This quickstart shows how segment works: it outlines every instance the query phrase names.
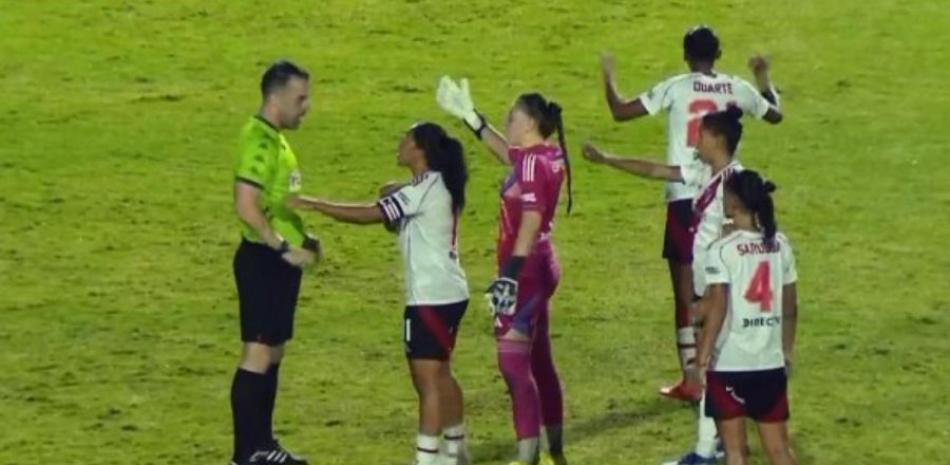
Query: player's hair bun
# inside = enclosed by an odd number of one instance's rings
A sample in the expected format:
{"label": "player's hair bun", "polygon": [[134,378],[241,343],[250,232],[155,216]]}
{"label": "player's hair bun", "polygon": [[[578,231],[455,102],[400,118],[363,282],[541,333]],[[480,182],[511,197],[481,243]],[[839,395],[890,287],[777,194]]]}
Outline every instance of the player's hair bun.
{"label": "player's hair bun", "polygon": [[773,182],[766,180],[765,180],[763,184],[763,187],[764,191],[770,194],[776,191],[777,187]]}
{"label": "player's hair bun", "polygon": [[551,119],[555,120],[561,117],[562,111],[562,107],[555,101],[552,100],[548,102],[546,112]]}
{"label": "player's hair bun", "polygon": [[730,106],[725,110],[725,114],[731,118],[738,120],[743,116],[743,111],[739,108],[735,106]]}

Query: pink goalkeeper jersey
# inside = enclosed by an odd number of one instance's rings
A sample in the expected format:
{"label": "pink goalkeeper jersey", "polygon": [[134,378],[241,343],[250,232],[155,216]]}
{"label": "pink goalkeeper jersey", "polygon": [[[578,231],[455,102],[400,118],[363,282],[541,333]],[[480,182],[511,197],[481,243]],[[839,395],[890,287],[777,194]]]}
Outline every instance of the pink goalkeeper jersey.
{"label": "pink goalkeeper jersey", "polygon": [[553,257],[553,249],[551,238],[554,218],[565,173],[564,157],[558,146],[546,144],[523,148],[510,148],[508,154],[514,169],[504,182],[501,192],[502,197],[498,239],[497,256],[500,268],[511,257],[521,223],[522,212],[532,210],[542,213],[542,222],[538,239],[528,259],[529,263]]}

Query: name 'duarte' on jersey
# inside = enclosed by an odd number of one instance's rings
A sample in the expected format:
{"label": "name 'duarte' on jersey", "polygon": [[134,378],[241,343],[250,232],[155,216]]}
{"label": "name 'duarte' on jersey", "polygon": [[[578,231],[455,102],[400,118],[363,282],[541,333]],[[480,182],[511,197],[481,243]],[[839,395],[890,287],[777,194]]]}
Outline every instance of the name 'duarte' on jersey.
{"label": "name 'duarte' on jersey", "polygon": [[777,316],[770,317],[743,318],[742,323],[742,328],[757,327],[773,327],[779,325],[781,322],[781,317]]}
{"label": "name 'duarte' on jersey", "polygon": [[705,83],[698,81],[693,81],[693,92],[725,94],[732,95],[733,92],[731,83]]}

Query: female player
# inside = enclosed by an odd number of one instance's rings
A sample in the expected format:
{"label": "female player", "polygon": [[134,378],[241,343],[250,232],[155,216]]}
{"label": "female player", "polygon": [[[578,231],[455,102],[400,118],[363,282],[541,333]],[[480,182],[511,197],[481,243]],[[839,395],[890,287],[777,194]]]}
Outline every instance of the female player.
{"label": "female player", "polygon": [[[723,208],[723,183],[732,174],[743,169],[734,158],[742,133],[741,110],[732,107],[725,111],[705,114],[702,119],[696,144],[698,159],[680,166],[665,165],[643,160],[610,156],[589,144],[584,147],[585,158],[596,163],[602,163],[644,177],[660,179],[692,186],[699,193],[692,202],[692,219],[690,223],[690,234],[693,238],[691,250],[692,260],[692,292],[694,300],[704,295],[706,287],[705,274],[706,257],[709,246],[721,236],[725,216]],[[698,437],[695,449],[676,461],[669,462],[665,465],[700,465],[715,464],[716,444],[716,428],[714,420],[704,414],[704,403],[700,392],[701,401],[699,410]],[[702,300],[694,306],[695,317],[701,318],[704,306]]]}
{"label": "female player", "polygon": [[463,403],[461,388],[452,373],[450,362],[460,324],[468,304],[469,295],[466,278],[459,262],[457,239],[459,216],[465,204],[465,188],[468,176],[461,143],[447,134],[439,125],[423,123],[412,127],[400,142],[397,161],[413,173],[413,182],[384,189],[384,196],[374,204],[346,204],[301,197],[290,200],[295,208],[317,211],[340,221],[359,224],[385,223],[388,228],[397,230],[404,264],[406,303],[404,318],[404,340],[412,379],[419,398],[419,428],[417,438],[416,465],[440,465],[440,432],[444,435],[446,453],[451,464],[469,464],[464,444]]}
{"label": "female player", "polygon": [[[778,97],[769,75],[769,62],[761,56],[753,56],[748,63],[755,76],[757,88],[742,78],[718,72],[714,65],[721,55],[720,42],[713,30],[707,26],[696,26],[688,31],[683,39],[683,54],[690,71],[666,79],[635,99],[627,101],[622,99],[616,89],[612,56],[606,56],[601,66],[608,105],[615,122],[627,121],[650,115],[655,115],[664,110],[668,113],[668,139],[667,162],[671,165],[684,165],[692,160],[699,133],[699,124],[706,113],[724,110],[729,106],[737,106],[746,113],[774,124],[782,121]],[[671,181],[666,187],[667,213],[663,254],[668,263],[674,294],[676,331],[678,352],[683,377],[680,383],[660,389],[662,395],[677,399],[695,401],[700,394],[695,368],[695,337],[688,316],[692,295],[690,282],[691,242],[690,224],[693,200],[698,193],[696,186]]]}
{"label": "female player", "polygon": [[760,439],[772,465],[796,465],[789,446],[786,424],[789,414],[787,395],[787,370],[791,365],[797,322],[797,276],[792,250],[787,238],[777,230],[771,193],[776,188],[753,171],[742,171],[725,181],[725,209],[727,217],[732,218],[734,231],[712,244],[706,265],[707,297],[707,315],[698,357],[701,371],[706,371],[706,414],[716,419],[729,465],[745,465],[747,450],[745,416],[757,421]]}
{"label": "female player", "polygon": [[[488,289],[494,320],[499,368],[508,386],[512,401],[513,420],[518,442],[518,465],[533,465],[539,462],[565,465],[562,441],[563,408],[560,382],[552,358],[549,331],[550,302],[559,281],[560,270],[552,242],[552,225],[562,184],[566,174],[568,185],[568,212],[571,208],[570,185],[571,181],[560,106],[537,93],[522,94],[515,102],[508,114],[504,136],[486,122],[485,118],[474,109],[466,79],[459,84],[444,76],[438,88],[437,101],[445,111],[462,119],[478,138],[484,142],[501,162],[513,168],[501,190],[501,211],[497,254],[498,276]],[[550,456],[539,457],[540,424],[545,426]],[[550,144],[547,140],[557,132],[559,145]]]}

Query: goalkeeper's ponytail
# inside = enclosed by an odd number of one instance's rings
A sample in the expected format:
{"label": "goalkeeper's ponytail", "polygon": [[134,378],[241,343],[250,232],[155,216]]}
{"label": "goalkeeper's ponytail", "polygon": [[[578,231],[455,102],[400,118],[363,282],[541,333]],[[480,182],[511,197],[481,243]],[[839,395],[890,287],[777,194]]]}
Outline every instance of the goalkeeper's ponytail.
{"label": "goalkeeper's ponytail", "polygon": [[548,116],[554,123],[558,138],[559,145],[564,158],[567,182],[568,194],[568,203],[567,210],[569,215],[571,213],[573,204],[572,181],[572,175],[570,163],[568,155],[568,150],[565,138],[565,132],[563,127],[562,108],[557,102],[550,101],[548,105]]}
{"label": "goalkeeper's ponytail", "polygon": [[564,159],[568,189],[568,211],[570,215],[573,204],[572,181],[571,170],[563,125],[562,108],[558,103],[548,100],[538,92],[521,95],[518,100],[523,110],[533,119],[537,122],[540,135],[546,139],[556,132],[560,148]]}

